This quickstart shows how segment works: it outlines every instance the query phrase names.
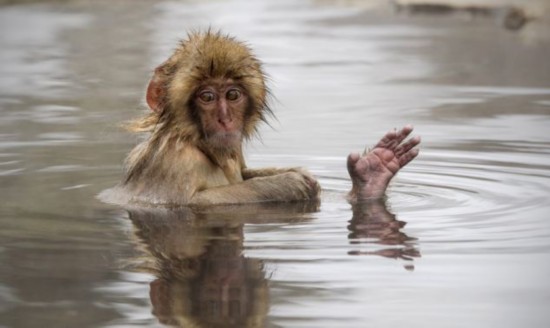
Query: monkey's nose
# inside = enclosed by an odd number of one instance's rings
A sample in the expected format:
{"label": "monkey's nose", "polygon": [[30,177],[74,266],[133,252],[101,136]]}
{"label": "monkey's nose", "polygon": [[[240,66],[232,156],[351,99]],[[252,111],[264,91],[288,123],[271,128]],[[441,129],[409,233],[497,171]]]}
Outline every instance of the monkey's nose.
{"label": "monkey's nose", "polygon": [[232,123],[233,121],[232,116],[227,106],[223,101],[219,109],[218,122],[223,128],[231,128]]}
{"label": "monkey's nose", "polygon": [[228,129],[232,127],[232,122],[233,122],[231,118],[229,117],[222,117],[218,119],[218,123],[225,129]]}

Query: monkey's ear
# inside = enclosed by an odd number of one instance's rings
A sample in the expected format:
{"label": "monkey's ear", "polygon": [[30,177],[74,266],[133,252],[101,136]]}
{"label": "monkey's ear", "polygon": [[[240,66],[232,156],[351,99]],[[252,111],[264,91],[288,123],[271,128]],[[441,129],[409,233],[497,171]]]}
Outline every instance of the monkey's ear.
{"label": "monkey's ear", "polygon": [[160,75],[159,68],[157,68],[154,75],[151,79],[147,88],[146,99],[147,103],[151,110],[157,113],[161,112],[163,108],[162,104],[166,94],[165,85],[159,75]]}

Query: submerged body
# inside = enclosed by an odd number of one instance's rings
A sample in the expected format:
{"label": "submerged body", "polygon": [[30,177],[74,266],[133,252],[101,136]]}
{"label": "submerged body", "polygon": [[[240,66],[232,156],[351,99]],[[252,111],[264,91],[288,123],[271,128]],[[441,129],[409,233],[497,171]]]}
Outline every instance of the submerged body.
{"label": "submerged body", "polygon": [[[210,32],[191,34],[188,39],[182,42],[171,57],[156,69],[147,89],[146,100],[151,110],[150,114],[129,124],[130,131],[151,133],[149,138],[134,148],[126,159],[126,173],[122,182],[110,192],[102,194],[102,198],[107,201],[175,205],[213,205],[262,202],[283,202],[317,200],[320,196],[320,186],[313,176],[301,168],[247,169],[242,151],[242,142],[254,135],[259,123],[272,113],[266,103],[268,92],[260,62],[253,56],[249,48],[233,38]],[[348,168],[353,184],[348,200],[355,202],[362,199],[382,197],[391,178],[419,153],[414,147],[421,141],[418,137],[403,143],[412,130],[409,126],[399,131],[390,131],[373,150],[362,155],[352,153],[348,158]]]}

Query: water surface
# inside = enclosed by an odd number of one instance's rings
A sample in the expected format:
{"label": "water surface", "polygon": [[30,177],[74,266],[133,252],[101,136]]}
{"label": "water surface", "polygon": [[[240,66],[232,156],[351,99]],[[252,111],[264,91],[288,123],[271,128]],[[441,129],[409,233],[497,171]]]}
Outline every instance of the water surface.
{"label": "water surface", "polygon": [[[550,220],[550,61],[550,30],[546,19],[535,20],[518,31],[504,30],[496,17],[402,15],[319,1],[148,2],[120,1],[78,1],[0,6],[0,327],[118,327],[167,325],[301,327],[397,327],[546,327],[550,322]],[[201,212],[133,209],[129,211],[99,202],[94,195],[119,181],[122,161],[138,138],[121,131],[117,125],[143,111],[143,91],[153,68],[164,60],[187,30],[212,26],[247,41],[265,64],[274,96],[273,107],[278,119],[247,147],[248,166],[306,166],[320,179],[325,191],[322,203],[290,206],[232,207]],[[389,129],[412,123],[423,139],[421,155],[395,178],[387,202],[351,207],[343,198],[350,186],[345,166],[346,154],[372,144]]]}

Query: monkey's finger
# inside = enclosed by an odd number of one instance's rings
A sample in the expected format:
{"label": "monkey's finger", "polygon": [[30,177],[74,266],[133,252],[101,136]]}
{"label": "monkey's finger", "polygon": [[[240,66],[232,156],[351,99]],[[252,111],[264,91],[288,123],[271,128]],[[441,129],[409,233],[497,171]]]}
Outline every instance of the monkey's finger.
{"label": "monkey's finger", "polygon": [[372,148],[389,148],[390,146],[394,141],[397,135],[397,134],[396,130],[392,130],[388,132],[384,135],[384,137]]}
{"label": "monkey's finger", "polygon": [[411,161],[418,155],[419,151],[419,149],[418,148],[414,148],[404,154],[398,159],[399,161],[400,167],[404,167],[406,165]]}
{"label": "monkey's finger", "polygon": [[399,131],[398,132],[394,141],[395,143],[396,141],[397,145],[401,144],[412,132],[414,128],[413,127],[411,124],[405,126]]}
{"label": "monkey's finger", "polygon": [[399,158],[400,157],[421,143],[421,136],[414,136],[416,137],[410,139],[406,142],[397,147],[396,151],[395,152],[395,156]]}
{"label": "monkey's finger", "polygon": [[347,158],[347,165],[348,171],[351,175],[354,170],[355,164],[357,163],[361,156],[357,153],[353,152],[355,153],[350,153]]}
{"label": "monkey's finger", "polygon": [[389,131],[381,141],[377,144],[375,148],[377,147],[390,149],[394,149],[410,135],[414,129],[412,125],[407,125],[398,131],[396,130]]}
{"label": "monkey's finger", "polygon": [[396,132],[396,136],[395,137],[390,143],[387,147],[388,149],[396,151],[402,142],[411,134],[413,130],[413,126],[411,125],[407,125],[400,130]]}

